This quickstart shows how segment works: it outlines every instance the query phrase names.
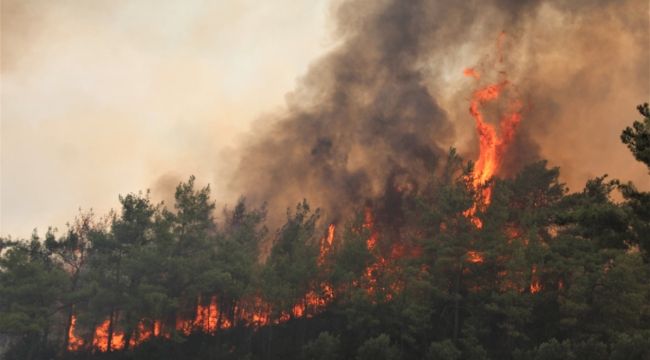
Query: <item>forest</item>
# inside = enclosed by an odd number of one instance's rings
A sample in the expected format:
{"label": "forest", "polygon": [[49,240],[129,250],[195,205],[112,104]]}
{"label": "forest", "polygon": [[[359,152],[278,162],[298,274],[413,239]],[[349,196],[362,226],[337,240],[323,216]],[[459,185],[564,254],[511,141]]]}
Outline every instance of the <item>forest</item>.
{"label": "forest", "polygon": [[[604,175],[589,180],[581,191],[570,192],[560,180],[560,170],[541,161],[530,164],[512,178],[494,178],[478,187],[471,185],[473,164],[450,149],[441,171],[432,171],[424,183],[405,187],[387,186],[383,197],[362,201],[349,217],[328,224],[307,199],[287,211],[285,223],[277,227],[267,224],[267,206],[251,204],[243,197],[234,205],[218,210],[208,187],[196,187],[194,176],[176,186],[174,204],[153,203],[147,191],[119,196],[120,208],[104,217],[88,211],[82,212],[62,232],[34,233],[31,239],[0,239],[0,350],[6,360],[63,359],[344,359],[372,360],[423,359],[434,360],[475,359],[650,359],[650,192],[639,191],[633,184]],[[621,140],[637,160],[650,167],[650,107],[646,104],[638,106],[642,119],[622,131]]]}

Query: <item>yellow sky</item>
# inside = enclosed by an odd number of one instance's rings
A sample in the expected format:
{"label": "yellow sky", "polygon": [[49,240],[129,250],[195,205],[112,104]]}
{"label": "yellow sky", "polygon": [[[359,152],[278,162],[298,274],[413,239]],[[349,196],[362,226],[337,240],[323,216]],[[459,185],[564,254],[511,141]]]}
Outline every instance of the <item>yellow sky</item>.
{"label": "yellow sky", "polygon": [[306,72],[309,62],[331,45],[328,36],[328,6],[325,1],[175,1],[96,1],[2,0],[2,139],[0,235],[27,237],[35,226],[42,232],[51,224],[63,229],[65,223],[73,218],[79,207],[103,214],[117,206],[117,195],[155,187],[160,178],[182,179],[194,173],[202,183],[211,182],[219,190],[218,173],[227,167],[228,149],[261,113],[272,111],[283,104],[285,93],[291,90],[298,76]]}
{"label": "yellow sky", "polygon": [[[90,209],[101,215],[118,206],[118,195],[151,188],[154,200],[169,200],[174,185],[194,174],[200,184],[210,183],[218,207],[234,200],[228,186],[239,158],[237,146],[255,129],[254,120],[274,118],[265,114],[282,112],[287,94],[315,60],[336,46],[331,0],[241,0],[125,1],[103,0],[1,0],[0,169],[0,236],[27,237],[36,226],[42,234],[50,224],[64,230],[65,223],[73,219],[79,208]],[[511,55],[532,72],[512,75],[526,84],[533,110],[525,115],[531,137],[552,166],[560,165],[563,181],[578,192],[586,179],[608,173],[615,178],[634,181],[641,189],[650,189],[646,166],[636,162],[619,140],[620,131],[639,117],[633,108],[650,94],[648,75],[649,50],[637,45],[638,39],[648,39],[648,34],[636,28],[647,25],[648,8],[638,15],[639,0],[617,2],[618,16],[610,14],[607,7],[568,18],[553,6],[542,6],[518,28],[518,52]],[[462,68],[476,64],[503,26],[488,15],[472,24],[474,38],[448,47],[432,61],[427,85],[453,123],[457,133],[449,140],[465,155],[475,150],[474,124],[466,109],[472,82],[462,76]]]}

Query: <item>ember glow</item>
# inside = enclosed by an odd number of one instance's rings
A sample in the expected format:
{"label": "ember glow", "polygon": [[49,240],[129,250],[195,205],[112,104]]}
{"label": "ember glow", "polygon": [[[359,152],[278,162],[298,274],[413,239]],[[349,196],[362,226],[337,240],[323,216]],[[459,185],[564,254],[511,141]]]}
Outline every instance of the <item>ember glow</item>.
{"label": "ember glow", "polygon": [[[386,265],[386,261],[383,257],[379,256],[374,263],[368,266],[365,271],[365,280],[367,284],[367,292],[371,294],[375,293],[377,286],[377,278],[379,273]],[[374,216],[371,208],[367,207],[364,212],[364,219],[363,228],[371,233],[366,241],[366,247],[372,255],[377,245],[377,233],[374,227]]]}
{"label": "ember glow", "polygon": [[542,290],[542,286],[538,278],[537,273],[537,267],[533,265],[531,272],[531,277],[530,292],[533,294],[540,292]]}
{"label": "ember glow", "polygon": [[467,254],[467,261],[471,263],[482,263],[484,260],[483,256],[480,252],[474,251],[469,251]]}
{"label": "ember glow", "polygon": [[162,336],[166,338],[170,338],[170,333],[163,333],[162,323],[160,320],[148,321],[143,320],[138,323],[137,329],[129,341],[129,347],[133,348],[149,340],[153,337],[157,337]]}
{"label": "ember glow", "polygon": [[399,293],[403,287],[401,282],[393,280],[389,283],[380,284],[380,278],[388,274],[393,275],[399,271],[399,266],[397,261],[406,257],[417,257],[420,253],[420,249],[416,247],[408,248],[400,241],[396,241],[391,244],[390,248],[385,250],[378,246],[379,232],[376,227],[376,222],[372,208],[366,207],[364,211],[364,221],[362,228],[369,232],[368,238],[366,240],[366,247],[368,251],[372,256],[373,262],[365,268],[363,279],[363,287],[368,295],[375,296],[381,294],[384,301],[391,301],[395,294]]}

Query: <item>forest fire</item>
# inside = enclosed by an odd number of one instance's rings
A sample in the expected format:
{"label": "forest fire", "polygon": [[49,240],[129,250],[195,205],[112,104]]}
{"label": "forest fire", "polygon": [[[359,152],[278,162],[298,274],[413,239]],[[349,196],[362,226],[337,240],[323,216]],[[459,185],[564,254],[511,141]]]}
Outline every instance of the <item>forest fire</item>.
{"label": "forest fire", "polygon": [[[122,330],[113,327],[110,320],[105,320],[94,329],[91,345],[93,350],[103,352],[135,347],[142,343],[157,337],[171,338],[171,330],[186,336],[196,332],[210,334],[229,329],[237,324],[244,324],[259,327],[287,322],[293,318],[311,317],[325,309],[335,296],[334,286],[326,282],[312,284],[310,290],[288,310],[282,311],[273,318],[272,306],[260,297],[239,301],[230,312],[221,310],[218,296],[211,295],[208,302],[199,296],[191,316],[177,316],[173,326],[167,327],[160,319],[139,321],[128,338]],[[478,210],[490,205],[491,198],[490,179],[498,173],[505,150],[512,139],[521,118],[521,103],[517,100],[507,99],[507,110],[500,116],[499,129],[485,118],[484,107],[489,103],[498,103],[511,84],[501,71],[499,81],[480,86],[471,96],[469,111],[475,121],[479,140],[479,153],[470,184],[479,194],[473,206],[464,213],[479,230],[483,225],[477,214]],[[390,283],[381,285],[380,278],[399,270],[395,261],[409,255],[409,251],[419,254],[421,250],[409,249],[399,241],[392,243],[387,253],[378,245],[379,233],[372,207],[366,206],[363,212],[363,221],[359,230],[366,230],[365,246],[373,260],[366,267],[359,281],[353,282],[354,286],[360,286],[371,296],[382,294],[388,302],[403,286],[394,280]],[[328,259],[334,248],[337,226],[331,222],[318,243],[317,267],[323,272],[329,266]],[[76,317],[73,317],[69,330],[68,351],[77,351],[84,348],[85,340],[76,335]],[[466,261],[473,264],[484,263],[483,252],[469,251],[466,255]],[[484,78],[483,73],[473,68],[464,69],[464,75],[480,81]],[[533,267],[533,279],[530,286],[530,293],[541,291]],[[501,50],[502,35],[499,41]],[[500,54],[499,61],[504,60]]]}
{"label": "forest fire", "polygon": [[335,224],[329,224],[327,231],[327,235],[321,239],[320,244],[319,256],[318,261],[319,266],[323,266],[325,262],[327,256],[331,250],[333,243],[335,234],[336,226]]}
{"label": "forest fire", "polygon": [[[464,213],[478,229],[482,228],[483,224],[477,216],[478,210],[490,205],[492,192],[489,182],[498,172],[506,149],[513,138],[517,127],[521,119],[521,103],[517,100],[507,99],[506,111],[500,117],[498,131],[495,125],[487,120],[483,108],[489,103],[498,103],[511,85],[504,72],[500,72],[498,81],[481,86],[472,94],[469,111],[475,121],[479,140],[479,154],[470,183],[479,194],[475,204]],[[248,324],[258,327],[286,322],[293,318],[310,317],[324,309],[335,297],[333,287],[327,283],[321,283],[314,286],[296,303],[288,310],[280,312],[273,320],[271,306],[258,296],[251,301],[236,304],[233,311],[227,314],[220,309],[217,296],[211,296],[209,303],[204,303],[200,296],[197,300],[193,318],[177,317],[173,329],[187,337],[195,332],[210,334],[231,328],[236,324]],[[389,256],[384,256],[378,245],[379,236],[372,207],[365,207],[363,214],[363,223],[361,227],[369,233],[364,245],[374,260],[363,271],[363,280],[354,282],[357,286],[361,284],[369,295],[377,294],[380,289],[386,300],[390,300],[394,294],[400,291],[402,285],[394,282],[380,288],[379,279],[388,272],[394,271],[394,261],[406,255],[405,245],[398,242],[392,244]],[[92,342],[93,349],[101,352],[125,349],[127,343],[123,332],[111,328],[110,320],[106,320],[95,329]],[[159,319],[149,323],[143,320],[139,322],[133,334],[129,337],[128,346],[134,347],[152,338],[163,336],[170,337],[169,332],[163,331],[164,325]],[[326,234],[320,239],[317,261],[318,267],[322,269],[327,266],[328,256],[332,252],[336,234],[336,225],[332,223],[327,228]],[[75,322],[70,327],[70,343],[68,347],[71,352],[83,348],[84,340],[74,336]],[[483,263],[484,257],[480,251],[468,251],[465,261],[475,264]],[[463,74],[480,82],[484,78],[483,73],[473,68],[466,68]],[[533,269],[533,279],[530,286],[530,292],[535,293],[541,290]],[[499,38],[499,62],[503,62],[502,49],[503,34]]]}
{"label": "forest fire", "polygon": [[394,280],[380,285],[379,281],[382,276],[396,273],[399,267],[395,262],[406,257],[417,257],[420,253],[421,249],[417,248],[408,249],[402,242],[396,241],[391,244],[389,251],[384,253],[378,246],[379,233],[375,226],[375,218],[371,207],[366,207],[364,211],[364,220],[362,228],[368,231],[369,235],[365,242],[366,248],[371,255],[373,260],[371,264],[366,267],[363,278],[364,288],[368,295],[374,296],[380,293],[385,301],[389,301],[393,298],[395,294],[400,292],[402,288],[402,283]]}
{"label": "forest fire", "polygon": [[68,330],[68,345],[67,347],[69,351],[76,351],[82,348],[84,344],[84,340],[75,336],[76,320],[77,322],[76,316],[72,314],[71,319],[70,326]]}
{"label": "forest fire", "polygon": [[[385,269],[386,265],[386,259],[380,255],[379,255],[373,263],[367,267],[364,273],[365,275],[365,281],[367,285],[366,291],[370,294],[374,294],[377,289],[377,279],[379,272]],[[377,232],[374,226],[375,226],[374,216],[370,207],[366,207],[364,211],[364,219],[363,228],[367,230],[370,234],[366,242],[366,248],[372,255],[377,245]]]}
{"label": "forest fire", "polygon": [[[233,313],[234,319],[220,310],[217,296],[210,296],[210,303],[204,303],[199,295],[193,317],[189,318],[178,316],[173,327],[174,331],[187,336],[195,332],[215,335],[217,331],[230,329],[234,322],[250,325],[257,328],[268,325],[271,320],[271,306],[258,297],[246,302],[236,305]],[[123,331],[111,327],[111,321],[107,318],[93,330],[92,337],[92,350],[102,352],[124,350],[127,346],[133,348],[153,338],[162,337],[169,339],[171,335],[161,320],[140,320],[128,341]],[[309,317],[323,310],[334,297],[334,291],[331,285],[323,283],[318,285],[318,291],[311,290],[305,294],[302,300],[293,306],[290,313],[282,312],[278,318],[273,321],[274,325],[288,321],[292,318]],[[336,228],[335,224],[329,224],[326,235],[320,240],[320,251],[318,259],[318,267],[324,267],[327,255],[331,252],[334,241]],[[74,352],[84,349],[85,340],[76,334],[77,328],[77,317],[73,315],[68,332],[68,351]]]}
{"label": "forest fire", "polygon": [[[486,120],[482,110],[485,105],[491,102],[497,102],[502,96],[504,92],[511,84],[507,78],[505,71],[499,71],[500,79],[496,82],[485,85],[473,92],[470,102],[469,112],[474,119],[479,140],[479,156],[475,163],[471,181],[473,186],[480,194],[480,199],[466,212],[466,216],[470,217],[477,228],[482,228],[482,222],[476,215],[479,208],[487,206],[491,203],[491,188],[488,184],[489,180],[498,172],[502,162],[504,153],[514,137],[517,128],[522,118],[522,104],[519,99],[506,98],[507,105],[499,120],[499,132],[494,125]],[[503,42],[505,38],[505,33],[501,32],[497,43],[499,63],[503,63]],[[464,69],[464,75],[479,81],[482,76],[473,68]]]}
{"label": "forest fire", "polygon": [[531,270],[531,283],[529,288],[531,293],[534,294],[539,292],[542,290],[542,286],[538,278],[536,265],[533,265],[532,269]]}
{"label": "forest fire", "polygon": [[477,263],[481,263],[484,261],[484,257],[483,256],[480,252],[474,251],[469,251],[467,254],[467,260],[468,262],[476,264]]}
{"label": "forest fire", "polygon": [[599,1],[521,0],[474,1],[324,0],[317,6],[252,2],[244,7],[193,0],[152,8],[111,2],[90,8],[69,1],[57,7],[43,1],[8,0],[7,53],[6,67],[9,142],[1,163],[9,167],[0,241],[0,358],[8,360],[347,359],[650,359],[650,213],[650,108],[649,67],[650,19],[638,0]]}
{"label": "forest fire", "polygon": [[112,325],[111,320],[107,319],[101,323],[95,330],[92,343],[94,348],[98,350],[103,352],[120,350],[124,349],[125,345],[124,337],[124,333],[118,330],[112,329]]}
{"label": "forest fire", "polygon": [[[205,333],[214,333],[217,329],[219,324],[222,329],[229,328],[230,324],[226,322],[219,323],[220,313],[217,304],[217,300],[216,296],[212,296],[208,305],[203,305],[200,297],[197,305],[195,318],[192,324],[194,328],[199,329]],[[187,326],[182,327],[187,336]]]}
{"label": "forest fire", "polygon": [[[216,297],[212,297],[208,305],[197,304],[194,319],[185,319],[180,317],[175,321],[174,330],[179,333],[188,336],[195,332],[207,334],[214,334],[219,330],[225,330],[232,327],[232,321],[225,314],[221,314],[218,308]],[[308,292],[301,303],[295,305],[292,309],[291,314],[283,313],[273,322],[276,324],[288,321],[292,318],[297,318],[305,316],[310,317],[313,313],[323,309],[333,297],[332,287],[324,284],[322,291],[324,295],[319,295],[313,291]],[[112,329],[110,320],[106,319],[94,329],[92,340],[92,350],[103,352],[124,350],[128,342],[123,331]],[[133,348],[153,338],[162,337],[169,339],[172,334],[166,330],[161,320],[147,321],[143,320],[138,323],[137,328],[133,333],[128,341],[129,348]],[[238,317],[238,321],[257,327],[269,325],[270,313],[268,304],[264,304],[260,298],[239,311],[235,311]],[[69,330],[68,351],[74,352],[84,349],[84,340],[76,335],[76,316]]]}

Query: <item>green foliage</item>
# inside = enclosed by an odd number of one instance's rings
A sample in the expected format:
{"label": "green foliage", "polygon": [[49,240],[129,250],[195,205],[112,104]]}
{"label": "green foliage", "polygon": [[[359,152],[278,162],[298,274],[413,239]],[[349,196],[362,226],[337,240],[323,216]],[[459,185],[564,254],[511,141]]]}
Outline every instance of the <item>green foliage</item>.
{"label": "green foliage", "polygon": [[622,207],[626,214],[628,221],[628,233],[630,244],[637,245],[643,253],[646,261],[650,261],[650,236],[647,235],[650,234],[650,192],[644,192],[638,191],[632,182],[620,186],[623,196],[626,200]]}
{"label": "green foliage", "polygon": [[311,283],[317,272],[317,262],[318,248],[314,232],[319,215],[318,211],[312,213],[308,203],[304,201],[296,206],[295,214],[288,213],[288,219],[284,226],[279,230],[276,240],[262,271],[262,289],[263,293],[273,306],[274,311],[278,314],[283,311],[289,313],[292,306],[302,301],[305,294],[309,291]]}
{"label": "green foliage", "polygon": [[624,144],[626,144],[637,160],[645,163],[650,170],[650,108],[647,102],[637,107],[639,113],[645,118],[641,121],[634,121],[633,125],[624,129],[621,135],[621,139]]}
{"label": "green foliage", "polygon": [[425,360],[456,360],[460,359],[461,355],[461,351],[457,348],[451,340],[447,339],[446,340],[434,342],[431,343],[427,351]]}
{"label": "green foliage", "polygon": [[536,351],[534,358],[536,360],[569,360],[574,359],[574,355],[571,350],[571,346],[570,342],[566,341],[560,343],[554,337],[550,341],[540,344]]}
{"label": "green foliage", "polygon": [[326,332],[321,332],[318,337],[304,346],[302,350],[302,359],[307,360],[336,360],[341,359],[341,342],[339,337]]}
{"label": "green foliage", "polygon": [[624,333],[617,336],[617,338],[612,347],[612,352],[610,358],[612,360],[644,360],[650,358],[650,331],[646,330],[641,332],[633,334],[626,334]]}
{"label": "green foliage", "polygon": [[[81,213],[60,237],[52,229],[41,239],[36,235],[29,241],[0,239],[0,334],[12,342],[5,359],[39,359],[43,358],[166,359],[433,359],[648,359],[650,355],[650,195],[632,185],[602,176],[589,180],[582,191],[570,194],[560,180],[559,170],[542,161],[528,165],[512,178],[490,180],[491,198],[489,206],[477,206],[471,215],[467,210],[484,200],[485,192],[471,185],[472,164],[464,162],[452,148],[444,166],[409,190],[387,190],[385,197],[350,210],[351,218],[337,219],[335,239],[326,252],[320,253],[327,226],[305,200],[288,212],[286,222],[273,232],[266,229],[266,207],[254,208],[242,198],[217,216],[209,187],[197,188],[194,176],[176,187],[174,208],[152,203],[147,192],[120,196],[120,208],[105,220],[95,218],[92,212]],[[153,327],[154,319],[166,327],[165,334],[133,347],[100,355],[91,348],[95,326],[110,319],[109,338],[122,333],[125,344]],[[622,138],[639,161],[648,162],[648,106],[639,107],[645,120],[624,131]],[[198,307],[217,303],[218,317],[209,334],[200,329]],[[327,287],[335,294],[316,311],[296,312]],[[66,351],[73,317],[76,321],[74,335],[87,345],[77,352]],[[270,317],[264,325],[250,323],[253,310]],[[191,329],[175,329],[176,321],[185,321]],[[365,216],[373,211],[373,225]]]}
{"label": "green foliage", "polygon": [[396,360],[401,358],[399,350],[396,346],[391,344],[390,337],[385,334],[381,334],[375,337],[368,339],[358,348],[356,358],[358,360]]}
{"label": "green foliage", "polygon": [[62,270],[50,261],[44,252],[45,251],[38,239],[34,239],[27,245],[19,245],[9,248],[0,260],[0,266],[3,270],[0,274],[0,307],[4,310],[0,315],[0,332],[11,334],[42,334],[46,332],[51,320],[51,314],[62,295],[61,290],[65,287],[66,279]]}
{"label": "green foliage", "polygon": [[[627,212],[627,216],[629,220],[629,229],[631,243],[638,245],[643,253],[646,261],[650,262],[650,224],[650,192],[639,192],[632,182],[621,186],[622,193],[626,201],[623,207]],[[628,127],[621,133],[621,138],[624,144],[626,144],[637,160],[645,163],[650,170],[650,108],[648,103],[636,107],[644,118],[641,122],[635,121],[632,128]]]}
{"label": "green foliage", "polygon": [[264,208],[249,210],[244,199],[240,199],[233,210],[224,210],[223,216],[226,220],[222,230],[217,234],[214,256],[209,263],[208,269],[199,275],[205,293],[210,293],[219,297],[219,308],[228,313],[233,313],[238,300],[257,293],[258,289],[256,279],[260,272],[259,255],[259,247],[267,233],[263,223],[266,214]]}
{"label": "green foliage", "polygon": [[49,351],[49,345],[46,341],[50,332],[55,330],[55,320],[54,316],[64,297],[64,290],[68,285],[64,271],[55,263],[51,259],[47,250],[35,234],[29,243],[14,243],[5,249],[0,259],[0,334],[5,334],[18,339],[9,357],[20,358],[29,360],[42,357]]}

